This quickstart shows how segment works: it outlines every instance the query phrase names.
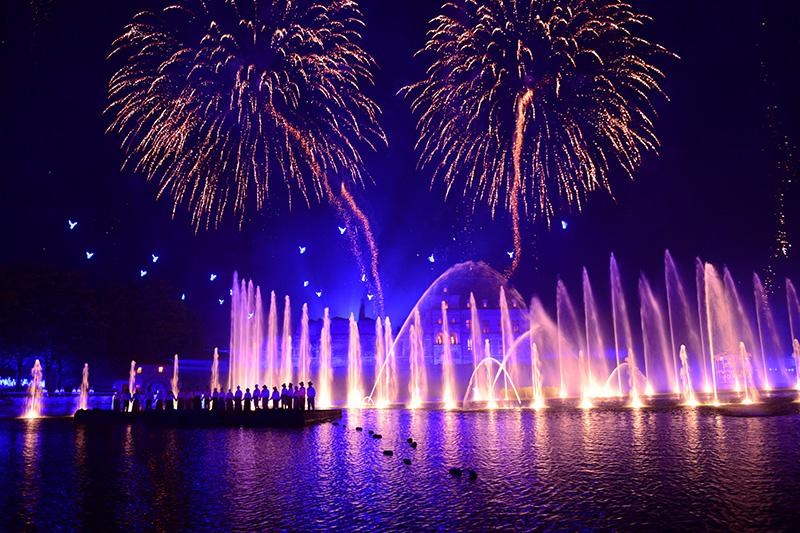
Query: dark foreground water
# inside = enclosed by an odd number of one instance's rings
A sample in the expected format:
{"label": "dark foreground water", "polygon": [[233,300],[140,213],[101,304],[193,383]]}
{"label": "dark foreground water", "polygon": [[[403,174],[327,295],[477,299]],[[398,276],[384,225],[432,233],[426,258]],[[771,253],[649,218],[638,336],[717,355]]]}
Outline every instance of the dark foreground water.
{"label": "dark foreground water", "polygon": [[[705,410],[677,409],[657,410],[575,410],[464,412],[386,410],[347,413],[342,427],[329,424],[298,430],[217,429],[163,430],[144,427],[81,428],[64,419],[0,421],[0,529],[110,529],[179,531],[343,528],[365,530],[428,529],[469,530],[479,529],[726,530],[796,530],[800,521],[800,415],[765,418],[728,418]],[[475,467],[479,476],[476,481],[449,476],[449,466]],[[369,438],[368,428],[384,434],[382,441]],[[409,435],[420,443],[415,451],[404,441]],[[393,449],[394,457],[384,457],[382,449]]]}

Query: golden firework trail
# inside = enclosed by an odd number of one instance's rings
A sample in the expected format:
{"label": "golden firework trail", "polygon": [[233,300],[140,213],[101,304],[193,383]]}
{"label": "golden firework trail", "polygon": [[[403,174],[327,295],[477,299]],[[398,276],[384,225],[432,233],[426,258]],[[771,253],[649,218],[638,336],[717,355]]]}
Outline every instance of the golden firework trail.
{"label": "golden firework trail", "polygon": [[427,43],[419,53],[431,59],[424,80],[400,90],[412,99],[412,109],[418,119],[420,166],[433,168],[433,179],[445,183],[446,197],[456,187],[476,205],[479,201],[488,203],[493,217],[500,200],[511,214],[515,252],[508,274],[513,273],[521,259],[520,201],[527,216],[544,218],[547,224],[562,208],[581,210],[590,191],[601,189],[611,193],[609,175],[613,166],[630,178],[641,163],[644,151],[656,151],[658,143],[653,124],[655,115],[653,95],[665,96],[661,86],[665,74],[652,62],[674,54],[635,33],[650,18],[635,12],[629,3],[617,0],[453,0],[444,3],[440,14],[432,20]]}

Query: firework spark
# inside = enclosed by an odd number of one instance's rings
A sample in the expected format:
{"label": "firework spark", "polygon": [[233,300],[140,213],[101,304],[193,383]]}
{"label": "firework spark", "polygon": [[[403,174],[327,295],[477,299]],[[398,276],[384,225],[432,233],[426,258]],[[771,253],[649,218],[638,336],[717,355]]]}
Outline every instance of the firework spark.
{"label": "firework spark", "polygon": [[420,53],[432,59],[425,79],[400,91],[413,99],[412,108],[418,119],[420,165],[433,167],[433,177],[444,182],[447,196],[463,180],[464,196],[471,196],[473,207],[480,201],[488,202],[493,217],[500,200],[511,214],[515,249],[509,274],[515,270],[521,258],[520,202],[533,219],[541,215],[548,223],[562,207],[581,209],[589,192],[599,189],[611,192],[609,174],[612,163],[630,178],[641,163],[644,152],[657,150],[658,142],[654,129],[653,95],[665,96],[661,86],[665,74],[651,61],[673,55],[659,45],[643,40],[635,31],[650,18],[635,12],[624,0],[451,0],[445,4],[440,15],[433,19],[428,41]]}
{"label": "firework spark", "polygon": [[114,115],[109,130],[120,134],[126,166],[158,184],[158,195],[171,198],[174,214],[181,204],[187,204],[196,230],[218,225],[229,210],[242,225],[247,215],[262,208],[273,184],[287,188],[289,204],[298,193],[306,204],[330,197],[329,175],[358,184],[363,184],[361,151],[385,143],[385,136],[378,122],[379,108],[361,89],[372,82],[373,59],[359,44],[363,18],[356,1],[224,0],[183,0],[158,12],[141,12],[114,42],[111,57],[121,57],[125,63],[110,79],[108,112]]}

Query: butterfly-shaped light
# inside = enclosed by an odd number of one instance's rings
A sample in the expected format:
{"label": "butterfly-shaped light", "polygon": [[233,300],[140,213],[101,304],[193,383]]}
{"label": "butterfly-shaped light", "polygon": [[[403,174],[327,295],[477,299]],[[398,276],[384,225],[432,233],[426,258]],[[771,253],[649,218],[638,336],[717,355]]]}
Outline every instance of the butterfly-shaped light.
{"label": "butterfly-shaped light", "polygon": [[514,255],[514,251],[512,250],[513,251],[508,251],[506,252],[509,258],[512,259],[513,259]]}
{"label": "butterfly-shaped light", "polygon": [[217,274],[213,273],[211,273],[209,278],[211,282],[215,281],[217,278]]}
{"label": "butterfly-shaped light", "polygon": [[224,303],[224,299],[218,299],[219,304],[222,305]]}
{"label": "butterfly-shaped light", "polygon": [[342,236],[345,233],[347,228],[345,227],[338,226],[338,230]]}
{"label": "butterfly-shaped light", "polygon": [[435,259],[434,254],[431,254],[431,255],[427,257],[428,261],[431,263],[435,263]]}
{"label": "butterfly-shaped light", "polygon": [[320,290],[321,291],[316,291],[315,293],[318,298],[320,298],[322,295],[322,291]]}
{"label": "butterfly-shaped light", "polygon": [[186,294],[184,293],[182,293],[180,298],[182,302],[186,300]]}
{"label": "butterfly-shaped light", "polygon": [[307,287],[309,286],[309,282],[310,281],[306,280],[304,281],[303,282],[303,287]]}
{"label": "butterfly-shaped light", "polygon": [[73,230],[78,224],[78,222],[76,221],[68,220],[68,225],[70,230]]}
{"label": "butterfly-shaped light", "polygon": [[145,277],[148,273],[147,270],[140,269],[139,273],[140,277],[141,278]]}
{"label": "butterfly-shaped light", "polygon": [[566,230],[568,228],[568,224],[566,220],[561,220],[561,224],[562,230]]}
{"label": "butterfly-shaped light", "polygon": [[91,260],[93,258],[94,254],[94,252],[91,252],[87,251],[86,253],[85,251],[86,258],[87,260]]}
{"label": "butterfly-shaped light", "polygon": [[254,312],[249,312],[248,315],[248,320],[251,320],[254,316]]}
{"label": "butterfly-shaped light", "polygon": [[299,252],[301,255],[305,253],[306,251],[306,247],[304,246],[299,246]]}
{"label": "butterfly-shaped light", "polygon": [[371,300],[375,297],[374,296],[373,294],[367,294],[367,297],[369,301],[373,301]]}
{"label": "butterfly-shaped light", "polygon": [[152,263],[157,263],[159,259],[159,256],[151,253]]}

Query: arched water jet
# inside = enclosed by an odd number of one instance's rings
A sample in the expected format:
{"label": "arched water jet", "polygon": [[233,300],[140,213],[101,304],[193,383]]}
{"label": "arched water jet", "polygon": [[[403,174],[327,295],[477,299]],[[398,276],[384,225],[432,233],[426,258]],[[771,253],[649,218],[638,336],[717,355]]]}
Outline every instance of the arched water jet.
{"label": "arched water jet", "polygon": [[[492,364],[496,364],[498,369],[493,378],[493,383],[496,383],[502,373],[506,375],[513,392],[517,399],[517,401],[521,406],[522,402],[512,377],[507,375],[505,367],[503,363],[490,355],[479,361],[477,366],[473,371],[470,377],[465,395],[462,402],[465,406],[470,403],[469,396],[470,389],[473,385],[476,376],[482,369],[482,367],[488,366],[490,369]],[[492,408],[496,408],[496,402],[491,395],[486,407]],[[493,385],[490,389],[490,395],[493,389]]]}

